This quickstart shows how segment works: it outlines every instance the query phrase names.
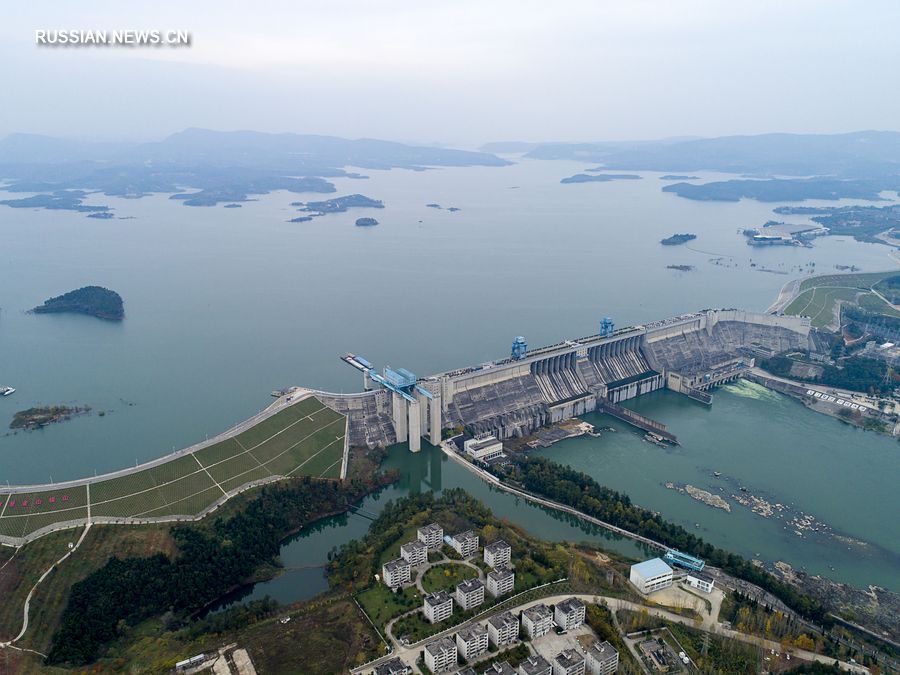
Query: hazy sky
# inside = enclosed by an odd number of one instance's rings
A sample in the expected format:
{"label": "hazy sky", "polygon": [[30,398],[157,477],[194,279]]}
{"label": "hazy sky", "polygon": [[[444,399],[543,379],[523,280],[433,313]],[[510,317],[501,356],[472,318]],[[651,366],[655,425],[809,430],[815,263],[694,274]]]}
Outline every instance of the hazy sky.
{"label": "hazy sky", "polygon": [[[4,2],[0,30],[0,135],[16,131],[83,137],[154,139],[189,126],[377,137],[410,141],[472,145],[491,140],[609,140],[782,131],[835,132],[865,129],[900,129],[900,2],[872,0],[684,0],[540,0],[348,0],[123,2],[118,0]],[[189,29],[194,39],[190,48],[51,48],[35,46],[35,29],[127,29]]]}

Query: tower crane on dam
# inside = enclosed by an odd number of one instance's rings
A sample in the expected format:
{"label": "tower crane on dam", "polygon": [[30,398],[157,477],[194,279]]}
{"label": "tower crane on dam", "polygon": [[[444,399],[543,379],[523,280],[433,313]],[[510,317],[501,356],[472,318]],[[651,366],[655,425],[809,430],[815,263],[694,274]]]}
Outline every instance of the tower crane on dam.
{"label": "tower crane on dam", "polygon": [[421,448],[421,437],[427,432],[427,438],[432,445],[439,445],[441,436],[441,424],[440,393],[431,391],[420,384],[415,374],[404,368],[395,368],[386,365],[379,375],[371,362],[360,356],[349,353],[340,358],[345,362],[363,373],[364,390],[369,391],[377,385],[391,393],[391,406],[393,421],[397,442],[408,440],[411,452],[418,452]]}
{"label": "tower crane on dam", "polygon": [[525,356],[527,352],[527,342],[523,336],[516,336],[513,340],[511,348],[511,360],[519,360]]}
{"label": "tower crane on dam", "polygon": [[614,332],[614,323],[611,317],[603,317],[600,323],[599,336],[602,337],[606,337],[611,336]]}

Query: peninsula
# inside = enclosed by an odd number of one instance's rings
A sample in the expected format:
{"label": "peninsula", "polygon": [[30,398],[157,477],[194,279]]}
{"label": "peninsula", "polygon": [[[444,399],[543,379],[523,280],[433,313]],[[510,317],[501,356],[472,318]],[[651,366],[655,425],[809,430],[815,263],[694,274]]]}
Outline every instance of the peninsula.
{"label": "peninsula", "polygon": [[39,314],[58,313],[73,313],[84,314],[107,320],[119,321],[124,318],[123,300],[119,294],[109,289],[98,286],[87,286],[46,300],[43,304],[32,309],[33,313]]}

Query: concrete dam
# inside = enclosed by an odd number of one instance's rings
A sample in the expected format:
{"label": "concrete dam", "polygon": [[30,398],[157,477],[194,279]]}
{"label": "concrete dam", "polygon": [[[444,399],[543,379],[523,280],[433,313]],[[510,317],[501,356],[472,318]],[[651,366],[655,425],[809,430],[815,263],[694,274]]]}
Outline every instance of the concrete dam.
{"label": "concrete dam", "polygon": [[708,389],[737,378],[753,365],[756,357],[766,357],[791,349],[809,349],[811,324],[808,318],[765,314],[732,309],[716,309],[687,314],[642,325],[613,330],[611,321],[603,320],[599,334],[529,350],[521,337],[515,340],[510,358],[420,378],[405,370],[385,368],[380,375],[366,359],[349,354],[341,358],[362,372],[364,391],[357,394],[314,393],[325,405],[347,416],[350,445],[373,447],[408,441],[411,452],[420,450],[422,437],[435,446],[440,443],[443,430],[464,427],[472,433],[490,432],[502,440],[527,435],[544,426],[593,411],[609,413],[674,443],[676,439],[662,425],[618,405],[624,401],[665,387],[707,404],[712,403]]}

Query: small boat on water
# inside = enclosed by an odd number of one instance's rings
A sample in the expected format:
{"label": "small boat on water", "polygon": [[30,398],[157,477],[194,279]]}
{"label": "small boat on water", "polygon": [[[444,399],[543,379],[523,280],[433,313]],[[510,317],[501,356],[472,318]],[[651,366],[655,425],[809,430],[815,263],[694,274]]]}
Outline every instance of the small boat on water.
{"label": "small boat on water", "polygon": [[12,387],[8,386],[0,386],[0,395],[4,396],[8,396],[15,392],[17,390]]}

